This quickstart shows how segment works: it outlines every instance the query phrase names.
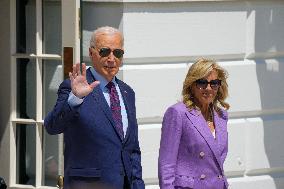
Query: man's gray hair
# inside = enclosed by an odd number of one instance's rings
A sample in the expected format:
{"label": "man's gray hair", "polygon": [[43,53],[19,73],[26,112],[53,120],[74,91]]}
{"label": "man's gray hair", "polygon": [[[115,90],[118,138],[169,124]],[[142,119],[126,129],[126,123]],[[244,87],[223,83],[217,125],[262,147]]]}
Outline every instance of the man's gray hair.
{"label": "man's gray hair", "polygon": [[98,35],[103,34],[107,34],[111,35],[115,34],[119,34],[121,37],[122,47],[124,44],[124,39],[122,33],[117,29],[113,27],[107,26],[102,26],[104,27],[100,27],[95,30],[92,34],[90,41],[90,47],[95,47],[96,43],[97,43],[97,39]]}

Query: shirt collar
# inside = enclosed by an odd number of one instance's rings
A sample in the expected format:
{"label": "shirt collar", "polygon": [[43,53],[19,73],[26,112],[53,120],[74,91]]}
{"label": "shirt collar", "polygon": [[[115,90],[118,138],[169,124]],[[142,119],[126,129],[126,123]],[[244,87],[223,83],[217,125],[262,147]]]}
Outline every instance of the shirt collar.
{"label": "shirt collar", "polygon": [[[91,72],[96,80],[100,82],[100,83],[99,85],[102,91],[105,91],[106,87],[105,89],[106,86],[109,82],[100,74],[92,67],[90,68]],[[116,78],[115,76],[112,80],[112,81],[116,87],[117,84],[116,79]]]}

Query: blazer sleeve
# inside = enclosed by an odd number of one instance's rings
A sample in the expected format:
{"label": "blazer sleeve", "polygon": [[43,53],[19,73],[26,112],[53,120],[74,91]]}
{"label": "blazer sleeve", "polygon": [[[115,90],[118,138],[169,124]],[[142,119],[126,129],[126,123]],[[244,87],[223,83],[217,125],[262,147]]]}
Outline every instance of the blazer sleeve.
{"label": "blazer sleeve", "polygon": [[176,168],[177,158],[180,141],[182,132],[182,119],[181,114],[179,111],[172,107],[170,107],[166,112],[163,119],[162,125],[160,145],[159,153],[158,166],[158,170],[159,184],[161,189],[174,189],[175,172]]}
{"label": "blazer sleeve", "polygon": [[46,129],[46,131],[50,134],[59,134],[64,132],[67,127],[78,114],[77,111],[78,108],[71,108],[68,103],[68,98],[71,91],[70,80],[68,79],[64,81],[63,81],[60,86],[57,93],[58,96],[56,104],[51,112],[50,111],[44,120],[44,125]]}

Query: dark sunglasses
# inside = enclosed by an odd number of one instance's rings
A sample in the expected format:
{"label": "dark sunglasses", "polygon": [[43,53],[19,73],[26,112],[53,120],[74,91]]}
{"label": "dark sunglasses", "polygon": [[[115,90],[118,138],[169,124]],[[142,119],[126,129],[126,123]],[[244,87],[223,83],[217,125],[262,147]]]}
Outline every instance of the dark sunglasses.
{"label": "dark sunglasses", "polygon": [[107,47],[102,47],[104,48],[100,48],[98,52],[100,53],[98,54],[102,57],[106,57],[109,56],[111,52],[112,52],[115,57],[118,58],[122,58],[124,53],[125,52],[121,49],[117,49],[111,50],[111,49]]}
{"label": "dark sunglasses", "polygon": [[202,89],[206,89],[209,83],[210,85],[210,87],[214,90],[218,90],[218,89],[221,85],[221,80],[218,79],[212,80],[210,82],[205,79],[198,79],[197,81],[196,79],[196,84],[197,88]]}

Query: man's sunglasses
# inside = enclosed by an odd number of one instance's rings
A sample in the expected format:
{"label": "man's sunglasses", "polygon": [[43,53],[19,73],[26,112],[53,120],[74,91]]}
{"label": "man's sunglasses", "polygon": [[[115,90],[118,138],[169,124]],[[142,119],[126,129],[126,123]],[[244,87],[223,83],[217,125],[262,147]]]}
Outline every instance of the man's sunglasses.
{"label": "man's sunglasses", "polygon": [[214,90],[218,90],[218,89],[221,85],[221,80],[218,79],[212,80],[210,82],[205,79],[199,79],[195,81],[197,88],[202,89],[206,89],[209,83],[210,85],[210,87]]}
{"label": "man's sunglasses", "polygon": [[118,58],[122,58],[124,53],[125,52],[121,49],[117,49],[111,50],[111,49],[107,47],[102,47],[104,48],[101,48],[98,50],[99,54],[101,57],[105,57],[109,56],[111,52],[112,52],[115,57]]}

